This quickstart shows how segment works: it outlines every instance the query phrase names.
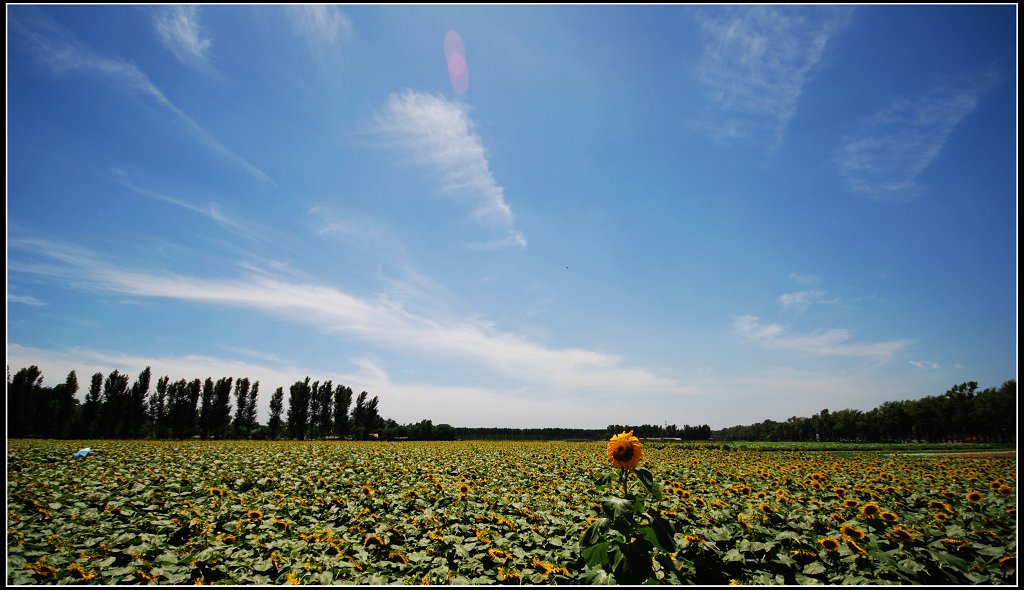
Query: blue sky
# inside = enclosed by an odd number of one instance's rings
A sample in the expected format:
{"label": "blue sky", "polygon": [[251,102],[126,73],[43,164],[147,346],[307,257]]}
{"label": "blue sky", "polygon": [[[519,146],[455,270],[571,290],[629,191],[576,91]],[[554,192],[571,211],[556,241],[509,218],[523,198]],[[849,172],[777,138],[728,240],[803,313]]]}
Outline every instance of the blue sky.
{"label": "blue sky", "polygon": [[[260,380],[260,421],[273,390],[309,376],[379,395],[381,414],[403,423],[426,419],[458,426],[579,427],[650,423],[723,427],[938,394],[965,380],[992,387],[1016,376],[1016,150],[1016,6],[622,6],[57,6],[7,7],[7,364],[12,372],[35,363],[53,386],[74,368],[83,387],[95,371],[191,378],[247,377]],[[463,42],[454,62],[444,42],[451,31]]]}

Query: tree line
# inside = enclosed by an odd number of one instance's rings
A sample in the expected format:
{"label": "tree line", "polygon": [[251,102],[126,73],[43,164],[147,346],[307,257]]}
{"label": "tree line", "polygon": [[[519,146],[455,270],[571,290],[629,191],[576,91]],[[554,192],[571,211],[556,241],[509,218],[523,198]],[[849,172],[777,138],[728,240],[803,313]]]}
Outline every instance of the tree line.
{"label": "tree line", "polygon": [[810,417],[792,417],[784,422],[766,420],[758,424],[726,428],[716,433],[716,438],[727,440],[762,441],[842,441],[897,442],[920,441],[933,443],[950,441],[1014,443],[1016,437],[1017,393],[1015,380],[1009,380],[999,387],[978,391],[978,384],[972,381],[955,385],[941,395],[927,396],[916,400],[888,401],[868,411],[849,409],[831,411],[824,409]]}
{"label": "tree line", "polygon": [[976,381],[955,385],[942,395],[884,403],[869,411],[824,409],[810,417],[792,417],[784,422],[766,420],[757,424],[730,427],[714,432],[706,425],[610,425],[603,429],[555,428],[475,428],[435,424],[429,419],[405,425],[381,417],[378,410],[379,397],[363,391],[356,396],[351,388],[331,381],[296,381],[286,392],[279,386],[270,397],[268,424],[258,424],[256,411],[260,382],[229,377],[171,381],[169,377],[160,377],[152,391],[151,367],[146,367],[132,383],[130,376],[115,370],[105,377],[101,372],[93,375],[82,403],[75,397],[80,387],[75,371],[69,372],[64,382],[52,387],[42,387],[42,372],[34,365],[7,376],[8,438],[34,437],[88,439],[104,438],[213,439],[240,438],[435,440],[600,440],[627,430],[639,438],[698,440],[801,441],[934,442],[954,441],[1011,442],[1016,438],[1016,381],[1011,379],[999,387],[979,391]]}
{"label": "tree line", "polygon": [[637,438],[677,438],[683,440],[706,440],[711,438],[712,431],[708,425],[694,427],[685,424],[683,428],[672,425],[653,425],[645,424],[640,426],[618,425],[610,425],[603,429],[565,428],[561,427],[533,428],[485,427],[454,427],[454,434],[458,439],[486,440],[606,440],[613,435],[632,430]]}
{"label": "tree line", "polygon": [[349,438],[359,440],[378,438],[429,440],[455,438],[451,426],[446,424],[434,425],[430,420],[404,425],[381,417],[378,411],[379,398],[363,391],[356,396],[350,387],[328,381],[296,381],[285,395],[284,387],[278,387],[269,398],[270,415],[266,426],[256,421],[260,382],[229,377],[171,381],[167,376],[159,378],[151,392],[152,376],[150,367],[146,367],[132,383],[129,375],[115,370],[105,377],[99,372],[93,375],[82,403],[74,395],[80,390],[76,371],[69,372],[64,382],[52,387],[42,387],[43,375],[36,365],[20,370],[12,377],[8,366],[7,383],[7,435],[11,438],[31,437],[76,439],[137,438],[176,439],[194,438],[211,439],[314,439]]}

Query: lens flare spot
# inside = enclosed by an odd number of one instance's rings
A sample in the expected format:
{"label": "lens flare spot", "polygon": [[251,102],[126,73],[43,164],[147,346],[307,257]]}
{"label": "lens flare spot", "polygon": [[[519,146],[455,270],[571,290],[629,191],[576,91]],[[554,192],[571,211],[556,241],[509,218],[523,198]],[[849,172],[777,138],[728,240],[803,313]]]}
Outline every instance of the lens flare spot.
{"label": "lens flare spot", "polygon": [[468,68],[464,58],[460,55],[456,54],[451,57],[448,61],[449,78],[454,89],[460,94],[464,94],[468,89],[469,79],[468,72]]}
{"label": "lens flare spot", "polygon": [[464,44],[460,36],[455,31],[449,31],[446,35],[444,42],[444,50],[448,68],[449,78],[453,88],[460,94],[464,94],[468,89],[469,82],[468,65],[466,61]]}
{"label": "lens flare spot", "polygon": [[454,31],[448,31],[445,37],[444,44],[444,50],[446,59],[450,59],[453,54],[459,54],[464,56],[465,52],[464,44],[460,36]]}

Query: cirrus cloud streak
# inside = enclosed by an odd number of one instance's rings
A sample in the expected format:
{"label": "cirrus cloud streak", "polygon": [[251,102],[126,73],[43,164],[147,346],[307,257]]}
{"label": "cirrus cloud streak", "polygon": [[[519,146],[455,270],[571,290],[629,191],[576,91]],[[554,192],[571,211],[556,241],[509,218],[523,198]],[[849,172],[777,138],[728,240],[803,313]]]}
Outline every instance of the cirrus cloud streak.
{"label": "cirrus cloud streak", "polygon": [[211,279],[185,275],[148,273],[126,270],[92,260],[89,253],[39,240],[27,241],[15,240],[11,248],[26,249],[57,263],[17,265],[13,272],[42,274],[61,279],[82,289],[141,297],[167,298],[258,310],[327,332],[356,338],[392,350],[477,365],[506,378],[560,390],[612,390],[626,388],[636,391],[678,392],[683,390],[678,382],[643,368],[624,366],[623,359],[615,355],[578,348],[551,348],[513,333],[500,331],[484,321],[414,313],[388,297],[362,298],[327,285],[288,282],[271,276],[249,276],[238,279]]}
{"label": "cirrus cloud streak", "polygon": [[12,28],[25,43],[36,60],[54,75],[73,73],[95,77],[113,82],[120,90],[131,95],[140,95],[151,100],[174,116],[186,131],[207,148],[241,169],[252,178],[262,184],[272,186],[276,184],[267,174],[231,150],[173,102],[167,96],[142,70],[127,60],[103,56],[77,40],[73,36],[47,17],[33,14],[23,15],[19,18],[12,20]]}
{"label": "cirrus cloud streak", "polygon": [[[479,222],[513,229],[514,215],[504,196],[504,190],[497,182],[492,172],[481,139],[474,131],[474,123],[469,117],[469,108],[465,104],[449,101],[440,96],[410,91],[399,94],[391,94],[386,107],[377,117],[375,133],[384,138],[388,145],[412,155],[416,162],[433,168],[441,176],[442,192],[465,199],[473,204],[472,217]],[[525,247],[526,241],[520,232],[512,232],[513,239],[501,244]]]}
{"label": "cirrus cloud streak", "polygon": [[984,94],[996,84],[998,76],[991,71],[984,71],[972,78],[938,85],[915,96],[899,98],[861,121],[856,131],[846,137],[833,153],[833,161],[843,182],[848,190],[860,196],[884,202],[907,202],[919,196],[927,189],[917,179],[940,155],[948,138],[961,121],[973,112]]}
{"label": "cirrus cloud streak", "polygon": [[791,333],[782,325],[773,323],[764,324],[755,315],[742,315],[733,319],[733,331],[748,340],[770,350],[778,350],[825,356],[851,357],[883,361],[890,360],[909,345],[908,341],[900,340],[860,343],[851,341],[853,336],[849,330],[840,328],[816,331],[808,333]]}

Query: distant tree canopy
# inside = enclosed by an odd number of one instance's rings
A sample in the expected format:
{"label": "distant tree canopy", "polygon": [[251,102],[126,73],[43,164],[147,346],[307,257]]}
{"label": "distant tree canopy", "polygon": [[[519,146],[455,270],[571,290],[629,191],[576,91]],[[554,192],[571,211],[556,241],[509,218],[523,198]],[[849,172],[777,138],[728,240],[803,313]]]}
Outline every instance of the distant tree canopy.
{"label": "distant tree canopy", "polygon": [[977,391],[978,384],[972,381],[955,385],[942,395],[924,397],[916,400],[888,401],[869,411],[850,409],[831,411],[824,409],[810,417],[792,417],[784,422],[766,420],[758,424],[727,428],[716,433],[716,437],[727,440],[774,441],[837,441],[898,442],[916,441],[931,442],[959,441],[974,442],[1014,442],[1016,435],[1016,405],[1017,393],[1015,380],[1009,380],[999,387]]}
{"label": "distant tree canopy", "polygon": [[20,370],[12,377],[8,366],[7,385],[8,436],[12,438],[33,437],[58,438],[140,438],[181,439],[197,437],[207,439],[242,438],[274,438],[315,439],[332,438],[429,440],[454,438],[452,426],[444,424],[433,426],[429,419],[417,424],[402,425],[381,418],[377,409],[379,398],[364,391],[359,394],[352,409],[353,393],[351,388],[330,381],[310,383],[310,377],[289,387],[286,418],[284,388],[278,387],[270,397],[270,415],[266,427],[256,421],[260,381],[229,377],[172,381],[166,376],[157,379],[155,389],[151,391],[151,369],[147,366],[133,383],[128,375],[115,371],[106,376],[95,373],[82,403],[75,396],[79,388],[77,374],[72,370],[64,382],[54,387],[42,387],[43,375],[35,365]]}
{"label": "distant tree canopy", "polygon": [[655,425],[645,424],[640,426],[620,425],[610,425],[602,429],[562,428],[557,427],[541,428],[482,428],[456,427],[453,432],[457,439],[490,440],[605,440],[616,434],[631,431],[639,438],[644,439],[660,438],[692,441],[709,439],[713,433],[708,425],[693,427],[685,425],[681,429],[675,425]]}
{"label": "distant tree canopy", "polygon": [[93,374],[82,403],[75,397],[80,385],[75,371],[69,372],[62,384],[43,388],[43,373],[34,365],[7,376],[7,437],[87,438],[247,438],[428,440],[476,439],[481,440],[600,440],[628,430],[638,437],[687,440],[832,441],[903,442],[914,440],[930,442],[956,441],[1013,442],[1016,436],[1016,381],[1011,379],[999,387],[979,391],[976,381],[955,385],[943,394],[914,400],[888,401],[869,411],[824,409],[810,417],[792,417],[783,423],[769,420],[757,424],[730,427],[714,432],[706,425],[610,425],[604,429],[552,428],[475,428],[436,424],[428,419],[404,425],[381,417],[378,410],[379,397],[362,390],[356,397],[350,387],[330,382],[295,381],[286,394],[281,386],[270,396],[270,417],[265,427],[255,419],[260,384],[243,377],[170,382],[169,376],[157,379],[155,390],[151,391],[151,370],[147,366],[132,383],[127,373]]}

